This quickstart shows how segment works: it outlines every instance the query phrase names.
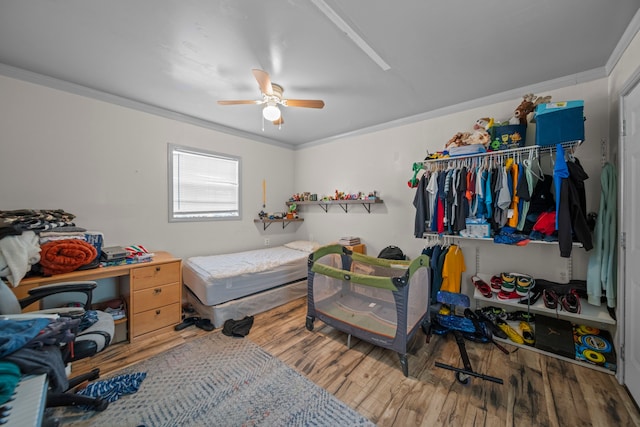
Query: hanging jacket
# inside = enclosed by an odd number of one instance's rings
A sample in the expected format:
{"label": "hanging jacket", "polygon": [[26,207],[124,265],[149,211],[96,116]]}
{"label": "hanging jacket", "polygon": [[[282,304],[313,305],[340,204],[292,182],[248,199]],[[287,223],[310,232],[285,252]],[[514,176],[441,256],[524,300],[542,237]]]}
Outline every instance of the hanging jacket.
{"label": "hanging jacket", "polygon": [[590,255],[587,272],[587,285],[588,303],[599,306],[601,301],[602,291],[606,295],[608,307],[616,307],[616,267],[615,263],[616,247],[616,229],[617,178],[615,167],[608,163],[603,166],[601,177],[601,194],[599,210],[595,231],[594,241],[595,251]]}
{"label": "hanging jacket", "polygon": [[428,195],[426,190],[427,178],[426,179],[426,173],[420,177],[414,198],[413,204],[416,209],[414,231],[414,236],[417,238],[422,238],[426,230],[426,225],[428,217],[429,203]]}
{"label": "hanging jacket", "polygon": [[[569,258],[571,254],[573,241],[575,235],[576,240],[582,243],[585,250],[588,251],[593,248],[591,233],[586,220],[586,215],[583,211],[581,206],[580,187],[584,188],[584,181],[588,176],[583,170],[579,163],[574,162],[570,169],[574,170],[574,175],[568,174],[566,178],[561,179],[560,199],[558,215],[556,219],[558,226],[558,237],[561,257]],[[569,167],[565,161],[564,163],[566,171],[569,172]],[[559,164],[560,153],[555,165]]]}

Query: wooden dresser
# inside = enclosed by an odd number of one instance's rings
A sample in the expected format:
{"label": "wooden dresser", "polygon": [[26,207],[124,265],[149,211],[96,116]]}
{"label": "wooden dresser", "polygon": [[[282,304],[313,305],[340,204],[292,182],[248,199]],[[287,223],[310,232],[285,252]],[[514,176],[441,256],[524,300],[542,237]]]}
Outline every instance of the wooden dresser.
{"label": "wooden dresser", "polygon": [[[165,252],[155,252],[153,261],[143,263],[99,268],[56,275],[48,277],[33,277],[22,280],[19,286],[12,289],[18,298],[23,298],[27,296],[30,289],[40,286],[65,282],[91,280],[95,281],[107,278],[116,278],[119,295],[125,298],[127,313],[126,319],[116,320],[116,325],[126,323],[129,341],[157,332],[169,330],[181,321],[181,303],[182,299],[181,272],[181,260]],[[40,309],[36,303],[24,309],[30,311]]]}

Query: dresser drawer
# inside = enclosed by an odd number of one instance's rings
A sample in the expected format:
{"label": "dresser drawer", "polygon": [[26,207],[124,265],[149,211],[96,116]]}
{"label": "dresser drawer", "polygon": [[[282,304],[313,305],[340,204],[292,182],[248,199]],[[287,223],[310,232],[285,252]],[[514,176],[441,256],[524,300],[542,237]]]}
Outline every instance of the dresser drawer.
{"label": "dresser drawer", "polygon": [[166,306],[149,310],[139,313],[133,315],[133,323],[134,327],[133,334],[134,337],[168,326],[176,324],[180,322],[181,310],[180,303],[176,301],[176,303]]}
{"label": "dresser drawer", "polygon": [[172,283],[180,281],[180,262],[173,262],[164,264],[135,268],[132,272],[132,282],[133,290],[135,291]]}
{"label": "dresser drawer", "polygon": [[176,282],[172,284],[158,286],[134,292],[133,306],[134,314],[161,307],[180,301],[180,284]]}

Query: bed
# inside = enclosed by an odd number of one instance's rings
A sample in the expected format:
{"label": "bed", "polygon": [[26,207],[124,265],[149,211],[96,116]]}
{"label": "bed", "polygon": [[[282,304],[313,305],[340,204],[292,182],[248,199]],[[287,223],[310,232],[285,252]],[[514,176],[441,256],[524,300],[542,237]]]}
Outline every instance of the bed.
{"label": "bed", "polygon": [[318,243],[306,241],[294,241],[281,246],[226,254],[190,257],[183,264],[183,280],[186,290],[186,298],[202,317],[209,318],[216,328],[222,326],[227,319],[238,319],[265,311],[306,295],[307,264],[309,255],[318,247]]}

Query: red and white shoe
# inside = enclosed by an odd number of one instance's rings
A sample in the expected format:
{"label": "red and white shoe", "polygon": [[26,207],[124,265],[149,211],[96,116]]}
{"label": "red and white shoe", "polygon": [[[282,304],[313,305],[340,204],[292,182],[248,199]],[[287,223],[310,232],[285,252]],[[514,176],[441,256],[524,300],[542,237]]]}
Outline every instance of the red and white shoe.
{"label": "red and white shoe", "polygon": [[479,277],[474,275],[471,278],[472,283],[485,298],[492,298],[493,294],[490,286],[483,280]]}
{"label": "red and white shoe", "polygon": [[523,297],[519,295],[514,291],[510,292],[500,291],[497,296],[498,299],[503,300],[508,300],[519,299]]}

